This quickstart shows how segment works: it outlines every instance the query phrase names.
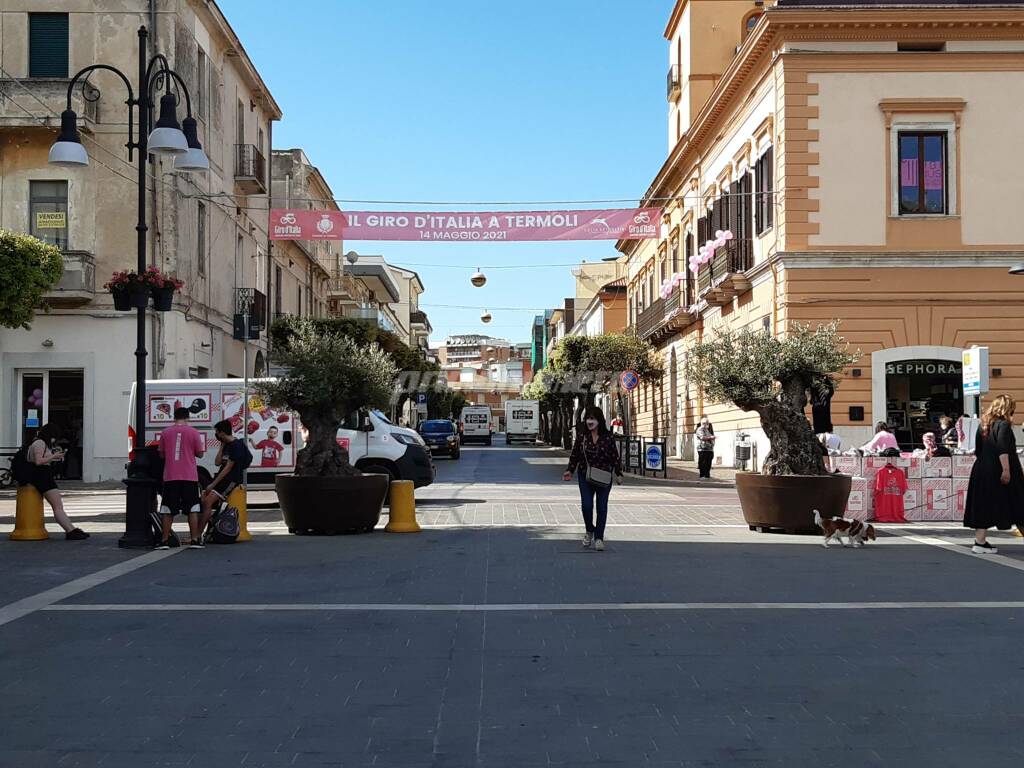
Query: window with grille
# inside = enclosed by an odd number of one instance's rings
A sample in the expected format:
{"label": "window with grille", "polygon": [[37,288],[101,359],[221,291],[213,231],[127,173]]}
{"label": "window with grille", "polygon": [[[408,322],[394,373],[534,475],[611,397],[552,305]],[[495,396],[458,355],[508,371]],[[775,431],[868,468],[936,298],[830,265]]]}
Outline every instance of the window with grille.
{"label": "window with grille", "polygon": [[944,215],[948,213],[948,200],[947,133],[943,131],[900,131],[898,137],[899,215]]}
{"label": "window with grille", "polygon": [[29,231],[36,238],[62,249],[68,249],[68,181],[29,181]]}
{"label": "window with grille", "polygon": [[773,224],[774,201],[773,148],[769,147],[758,160],[755,166],[755,234],[760,235],[772,228]]}
{"label": "window with grille", "polygon": [[65,13],[29,13],[29,78],[69,78],[69,15]]}

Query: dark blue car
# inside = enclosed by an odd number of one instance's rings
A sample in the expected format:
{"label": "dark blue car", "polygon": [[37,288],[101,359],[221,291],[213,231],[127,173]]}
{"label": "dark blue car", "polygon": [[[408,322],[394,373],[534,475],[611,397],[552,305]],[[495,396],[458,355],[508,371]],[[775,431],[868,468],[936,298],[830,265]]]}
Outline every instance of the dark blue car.
{"label": "dark blue car", "polygon": [[458,459],[460,455],[460,438],[456,426],[452,421],[443,419],[421,421],[417,429],[432,454],[437,455],[446,455],[454,459]]}

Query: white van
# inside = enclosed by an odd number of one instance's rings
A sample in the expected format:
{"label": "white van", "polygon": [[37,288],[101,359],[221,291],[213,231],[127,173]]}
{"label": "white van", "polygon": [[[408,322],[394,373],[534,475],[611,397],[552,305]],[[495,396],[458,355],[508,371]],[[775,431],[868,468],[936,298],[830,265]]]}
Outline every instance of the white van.
{"label": "white van", "polygon": [[485,405],[468,405],[462,410],[460,418],[462,426],[462,440],[463,444],[475,441],[488,445],[492,445],[491,411],[490,407]]}
{"label": "white van", "polygon": [[506,444],[510,444],[515,440],[531,443],[535,443],[539,435],[540,427],[540,408],[539,401],[533,400],[507,400],[505,410],[505,424]]}
{"label": "white van", "polygon": [[[174,408],[187,407],[190,412],[190,423],[203,434],[208,450],[199,463],[200,482],[205,485],[215,473],[214,461],[217,446],[213,428],[214,424],[225,419],[231,422],[236,438],[245,440],[254,457],[246,475],[249,488],[273,487],[275,474],[294,472],[296,453],[302,446],[299,421],[293,413],[269,408],[253,390],[251,380],[248,401],[248,421],[244,419],[242,381],[238,379],[149,380],[146,385],[146,445],[155,444],[162,429],[172,424]],[[393,479],[412,480],[417,488],[431,484],[436,476],[430,453],[422,438],[413,430],[393,425],[382,412],[373,410],[353,413],[339,427],[336,440],[348,449],[351,463],[362,471],[387,474]],[[134,437],[135,385],[130,396],[128,436],[130,445]]]}

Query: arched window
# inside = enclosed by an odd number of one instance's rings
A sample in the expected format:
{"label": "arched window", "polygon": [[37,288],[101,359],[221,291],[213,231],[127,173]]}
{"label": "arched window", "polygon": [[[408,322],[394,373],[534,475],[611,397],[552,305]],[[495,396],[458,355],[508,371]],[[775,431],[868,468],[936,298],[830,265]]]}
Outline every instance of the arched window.
{"label": "arched window", "polygon": [[763,12],[759,10],[752,12],[745,17],[743,21],[742,37],[744,40],[755,27],[763,14]]}

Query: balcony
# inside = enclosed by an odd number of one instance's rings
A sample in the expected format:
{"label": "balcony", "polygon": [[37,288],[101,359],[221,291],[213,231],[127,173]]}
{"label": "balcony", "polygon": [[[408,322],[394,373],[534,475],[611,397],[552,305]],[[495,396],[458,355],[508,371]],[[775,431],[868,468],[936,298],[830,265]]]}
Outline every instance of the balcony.
{"label": "balcony", "polygon": [[91,253],[84,251],[62,251],[64,271],[61,279],[55,287],[44,296],[50,306],[61,307],[77,307],[88,303],[95,298],[95,260]]}
{"label": "balcony", "polygon": [[667,100],[672,101],[677,99],[681,93],[681,80],[678,66],[672,65],[669,69],[667,75]]}
{"label": "balcony", "polygon": [[357,319],[368,321],[376,324],[384,330],[391,332],[395,332],[395,326],[387,316],[382,311],[377,308],[367,307],[357,307],[347,316]]}
{"label": "balcony", "polygon": [[638,315],[637,322],[637,334],[641,339],[645,339],[651,336],[656,328],[664,321],[664,308],[665,300],[659,298],[653,302]]}
{"label": "balcony", "polygon": [[734,297],[750,289],[750,282],[744,274],[753,267],[753,246],[751,240],[741,239],[730,240],[724,247],[717,250],[711,262],[702,266],[698,274],[698,296],[711,305],[721,306],[731,302]]}
{"label": "balcony", "polygon": [[[55,128],[60,128],[60,115],[66,107],[67,90],[70,79],[52,78],[36,78],[14,79],[1,78],[0,83],[0,127],[39,128],[45,125]],[[79,115],[79,128],[88,132],[95,122],[97,114],[97,101],[82,98],[82,88],[76,87],[72,96],[72,109]],[[99,95],[99,91],[93,87],[90,91],[90,98]]]}
{"label": "balcony", "polygon": [[677,288],[665,299],[658,299],[651,306],[640,313],[636,327],[636,332],[639,337],[655,344],[670,338],[683,330],[693,322],[694,316],[688,310],[689,308],[682,299],[683,294]]}
{"label": "balcony", "polygon": [[235,184],[243,194],[265,194],[267,190],[266,181],[266,164],[264,156],[255,145],[247,144],[235,144]]}
{"label": "balcony", "polygon": [[432,327],[427,317],[427,314],[421,310],[412,310],[410,313],[410,325],[415,329],[420,329],[424,330],[428,333],[432,331]]}

